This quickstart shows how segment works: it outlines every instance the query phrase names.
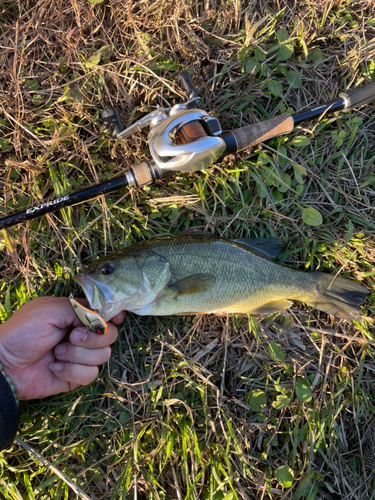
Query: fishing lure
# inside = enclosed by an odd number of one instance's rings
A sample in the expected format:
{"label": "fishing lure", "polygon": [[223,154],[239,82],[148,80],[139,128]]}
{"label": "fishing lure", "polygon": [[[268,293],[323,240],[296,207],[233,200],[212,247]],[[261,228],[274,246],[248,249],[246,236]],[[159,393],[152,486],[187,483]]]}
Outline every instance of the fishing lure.
{"label": "fishing lure", "polygon": [[90,309],[84,306],[80,303],[74,298],[72,293],[69,298],[71,304],[74,312],[79,320],[86,326],[85,332],[81,338],[83,341],[88,335],[90,330],[100,335],[105,335],[108,330],[108,325],[99,312]]}

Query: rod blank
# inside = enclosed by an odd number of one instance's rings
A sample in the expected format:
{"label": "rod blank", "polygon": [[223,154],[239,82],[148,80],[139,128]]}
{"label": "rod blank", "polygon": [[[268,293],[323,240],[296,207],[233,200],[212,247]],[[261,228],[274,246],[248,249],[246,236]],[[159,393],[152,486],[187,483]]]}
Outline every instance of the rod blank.
{"label": "rod blank", "polygon": [[83,190],[43,204],[33,207],[1,219],[0,220],[0,229],[4,229],[21,222],[31,220],[47,213],[53,212],[63,208],[83,202],[121,187],[128,185],[128,178],[127,175],[99,184]]}
{"label": "rod blank", "polygon": [[344,110],[345,111],[349,111],[355,108],[375,101],[375,81],[369,84],[362,87],[339,94],[340,97],[346,100],[346,104]]}

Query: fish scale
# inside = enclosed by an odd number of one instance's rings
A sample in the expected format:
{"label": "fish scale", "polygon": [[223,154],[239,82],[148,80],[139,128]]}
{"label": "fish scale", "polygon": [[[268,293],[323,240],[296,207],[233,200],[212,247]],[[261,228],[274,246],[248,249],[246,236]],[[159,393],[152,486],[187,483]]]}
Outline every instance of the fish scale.
{"label": "fish scale", "polygon": [[192,236],[165,237],[144,241],[92,263],[76,280],[83,288],[92,309],[98,310],[107,321],[123,309],[142,315],[164,315],[198,313],[252,313],[267,314],[280,311],[290,306],[290,300],[299,300],[331,314],[347,319],[361,319],[362,313],[357,307],[369,292],[366,288],[355,282],[338,276],[317,272],[310,273],[293,269],[272,260],[282,251],[282,242],[276,238],[266,239],[229,240],[211,236],[198,235]]}
{"label": "fish scale", "polygon": [[198,272],[215,275],[215,286],[211,289],[201,293],[185,294],[178,297],[168,293],[164,294],[156,301],[146,308],[139,310],[138,314],[162,315],[179,314],[190,312],[243,313],[249,313],[270,302],[282,299],[296,299],[303,300],[302,286],[314,288],[314,280],[307,275],[280,265],[252,252],[241,244],[223,241],[212,241],[208,238],[203,241],[180,241],[178,247],[162,245],[152,249],[157,253],[162,253],[170,265],[171,279],[177,281]]}

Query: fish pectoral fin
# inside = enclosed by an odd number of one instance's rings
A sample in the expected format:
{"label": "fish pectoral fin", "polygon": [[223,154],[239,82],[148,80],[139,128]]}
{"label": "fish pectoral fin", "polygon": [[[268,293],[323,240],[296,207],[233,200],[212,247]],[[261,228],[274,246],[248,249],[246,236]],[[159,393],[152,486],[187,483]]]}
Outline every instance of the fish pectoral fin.
{"label": "fish pectoral fin", "polygon": [[292,302],[285,299],[281,299],[279,300],[271,301],[261,306],[255,310],[251,311],[251,314],[270,314],[279,312],[288,308],[292,305]]}
{"label": "fish pectoral fin", "polygon": [[185,294],[191,294],[204,292],[210,290],[214,285],[216,280],[215,276],[209,273],[202,273],[189,276],[178,281],[168,286],[168,288],[174,291],[179,296]]}
{"label": "fish pectoral fin", "polygon": [[242,244],[251,248],[255,250],[269,258],[274,259],[282,253],[284,249],[284,243],[281,239],[277,238],[248,238],[244,239],[237,239],[231,240],[241,244]]}

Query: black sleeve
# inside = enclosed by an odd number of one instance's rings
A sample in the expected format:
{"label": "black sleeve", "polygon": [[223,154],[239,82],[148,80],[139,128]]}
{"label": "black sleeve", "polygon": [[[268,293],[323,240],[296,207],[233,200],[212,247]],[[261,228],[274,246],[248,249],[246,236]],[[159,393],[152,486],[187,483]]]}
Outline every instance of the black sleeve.
{"label": "black sleeve", "polygon": [[0,372],[0,451],[10,446],[13,441],[17,431],[18,423],[18,411],[16,402],[10,387],[4,376]]}

